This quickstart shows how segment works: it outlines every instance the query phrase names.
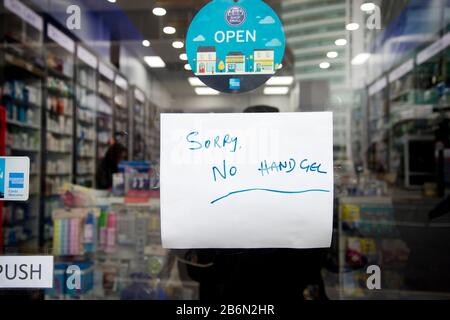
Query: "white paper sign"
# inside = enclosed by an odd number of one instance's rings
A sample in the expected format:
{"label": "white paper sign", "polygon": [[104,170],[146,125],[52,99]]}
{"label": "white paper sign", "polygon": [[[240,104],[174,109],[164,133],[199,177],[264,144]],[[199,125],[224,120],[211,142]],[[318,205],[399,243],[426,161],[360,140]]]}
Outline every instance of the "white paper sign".
{"label": "white paper sign", "polygon": [[333,211],[333,131],[332,112],[317,113],[193,114],[161,114],[161,210],[163,246],[167,248],[310,248],[329,247],[331,243]]}
{"label": "white paper sign", "polygon": [[53,288],[53,269],[54,265],[53,256],[0,256],[0,288]]}
{"label": "white paper sign", "polygon": [[0,201],[27,201],[29,197],[29,181],[30,159],[27,157],[0,157]]}

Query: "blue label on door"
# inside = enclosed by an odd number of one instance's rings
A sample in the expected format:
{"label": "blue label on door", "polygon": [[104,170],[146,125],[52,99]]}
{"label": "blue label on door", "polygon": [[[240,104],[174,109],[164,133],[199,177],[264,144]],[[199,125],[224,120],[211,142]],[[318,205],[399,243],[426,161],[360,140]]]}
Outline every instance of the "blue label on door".
{"label": "blue label on door", "polygon": [[9,176],[9,188],[12,189],[24,189],[25,177],[24,173],[10,173]]}
{"label": "blue label on door", "polygon": [[240,79],[236,78],[233,78],[229,80],[229,88],[232,90],[239,90],[240,88]]}
{"label": "blue label on door", "polygon": [[[262,85],[276,73],[282,63],[285,50],[285,36],[282,24],[276,13],[265,3],[261,0],[213,0],[199,11],[193,20],[188,30],[186,47],[189,63],[196,76],[208,86],[219,91],[230,93],[251,91]],[[235,85],[239,84],[239,89]]]}

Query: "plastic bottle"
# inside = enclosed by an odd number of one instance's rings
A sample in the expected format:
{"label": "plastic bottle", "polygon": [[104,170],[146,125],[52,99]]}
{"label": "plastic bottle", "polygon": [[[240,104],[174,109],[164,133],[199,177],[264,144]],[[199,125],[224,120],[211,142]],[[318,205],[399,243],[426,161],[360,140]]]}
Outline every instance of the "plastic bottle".
{"label": "plastic bottle", "polygon": [[100,216],[99,223],[99,231],[100,235],[99,244],[101,250],[105,251],[107,242],[107,224],[108,216],[106,212],[104,211],[102,211]]}
{"label": "plastic bottle", "polygon": [[95,249],[95,218],[93,213],[92,212],[88,212],[85,220],[84,233],[84,242],[85,252],[93,252]]}
{"label": "plastic bottle", "polygon": [[116,242],[117,222],[117,218],[115,213],[114,212],[110,212],[108,216],[107,225],[107,236],[106,247],[105,252],[111,253],[115,251]]}

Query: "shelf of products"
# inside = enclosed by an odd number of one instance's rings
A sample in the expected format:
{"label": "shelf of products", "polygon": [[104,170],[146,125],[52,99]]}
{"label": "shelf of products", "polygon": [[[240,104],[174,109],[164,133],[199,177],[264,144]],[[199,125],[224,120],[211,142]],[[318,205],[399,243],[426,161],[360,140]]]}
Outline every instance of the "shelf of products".
{"label": "shelf of products", "polygon": [[3,234],[0,235],[3,239],[2,243],[7,247],[19,247],[36,248],[38,244],[39,230],[39,220],[37,216],[40,208],[40,190],[42,151],[41,153],[42,115],[42,92],[44,72],[43,51],[44,25],[42,17],[28,7],[20,3],[18,7],[12,3],[5,1],[5,10],[1,12],[0,27],[1,46],[0,55],[0,104],[6,109],[7,143],[6,156],[28,156],[30,161],[30,199],[25,203],[4,202],[3,210]]}
{"label": "shelf of products", "polygon": [[44,211],[41,218],[42,244],[50,247],[52,236],[52,227],[51,212],[59,203],[58,195],[64,185],[73,181],[74,134],[75,126],[74,120],[75,106],[74,64],[75,58],[75,42],[67,35],[48,22],[47,27],[47,40],[45,46],[45,51],[47,66],[47,75],[45,91],[46,110],[45,115],[45,137],[44,150],[45,154],[44,169],[45,179],[43,189],[45,202]]}
{"label": "shelf of products", "polygon": [[367,289],[367,278],[366,267],[372,265],[378,265],[383,271],[381,287],[387,291],[398,291],[404,289],[404,272],[410,251],[405,242],[401,239],[398,228],[398,223],[395,218],[393,205],[390,198],[376,197],[349,197],[339,199],[339,259],[340,299],[377,299],[378,293]]}
{"label": "shelf of products", "polygon": [[114,103],[113,98],[115,73],[113,69],[100,61],[98,71],[99,71],[98,78],[98,98],[97,121],[97,164],[104,157],[106,152],[114,137],[113,108]]}
{"label": "shelf of products", "polygon": [[160,146],[160,113],[157,107],[151,103],[148,103],[146,115],[146,122],[147,120],[145,143],[146,159],[154,163],[159,162]]}
{"label": "shelf of products", "polygon": [[128,97],[128,88],[129,90],[128,82],[125,78],[119,75],[116,75],[115,79],[114,102],[114,131],[115,139],[124,146],[129,149],[130,131],[130,111]]}
{"label": "shelf of products", "polygon": [[133,160],[140,161],[145,160],[145,147],[146,125],[146,118],[147,100],[143,91],[136,87],[131,87],[130,93],[131,107],[132,111],[131,120],[132,121],[131,126],[132,130],[131,137],[131,148],[132,152],[131,156]]}
{"label": "shelf of products", "polygon": [[371,170],[378,173],[385,173],[388,169],[388,141],[389,137],[388,130],[388,117],[389,113],[388,94],[387,79],[384,77],[375,83],[369,88],[369,99],[367,116],[368,122],[368,165]]}
{"label": "shelf of products", "polygon": [[76,139],[75,184],[82,185],[88,187],[93,187],[95,183],[97,137],[96,130],[97,108],[98,103],[97,94],[97,74],[98,58],[83,47],[79,45],[77,47],[76,74]]}
{"label": "shelf of products", "polygon": [[[134,191],[132,182],[124,188],[122,196],[114,197],[108,192],[73,186],[68,187],[59,207],[54,208],[51,215],[54,222],[52,252],[55,257],[54,288],[46,291],[46,299],[57,300],[89,300],[98,299],[125,300],[139,293],[141,299],[158,300],[181,297],[193,299],[198,297],[198,286],[193,283],[182,283],[177,276],[178,266],[175,259],[169,259],[169,251],[161,248],[160,201],[157,193],[150,193],[150,187],[156,183],[152,181],[151,167],[146,163],[147,171],[135,173],[131,170],[124,170],[123,181],[129,181],[146,176],[146,190],[139,190],[146,193],[145,201],[137,203],[128,201],[127,195]],[[70,290],[65,285],[67,275],[66,271],[69,265],[78,265],[82,271],[81,290]]]}

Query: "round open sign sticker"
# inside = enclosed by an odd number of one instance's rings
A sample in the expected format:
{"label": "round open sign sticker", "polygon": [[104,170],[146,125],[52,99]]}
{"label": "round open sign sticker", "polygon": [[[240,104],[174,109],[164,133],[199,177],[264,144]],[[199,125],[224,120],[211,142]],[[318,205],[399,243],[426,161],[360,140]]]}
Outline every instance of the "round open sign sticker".
{"label": "round open sign sticker", "polygon": [[251,91],[261,86],[274,75],[281,65],[285,50],[285,36],[282,24],[276,13],[265,3],[261,0],[213,0],[201,9],[192,21],[187,34],[187,53],[190,66],[197,77],[206,85],[216,90],[227,93],[239,93]]}

